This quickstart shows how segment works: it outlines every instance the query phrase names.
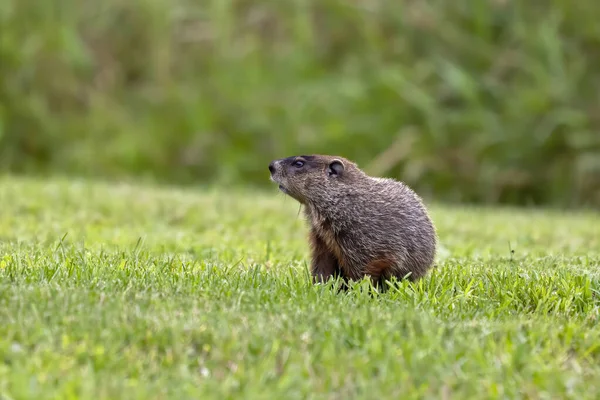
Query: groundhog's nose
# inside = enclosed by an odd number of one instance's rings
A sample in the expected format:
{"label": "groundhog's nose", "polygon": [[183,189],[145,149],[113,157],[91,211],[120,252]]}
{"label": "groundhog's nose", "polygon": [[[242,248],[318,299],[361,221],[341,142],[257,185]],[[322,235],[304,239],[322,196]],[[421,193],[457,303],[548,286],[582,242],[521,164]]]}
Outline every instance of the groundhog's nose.
{"label": "groundhog's nose", "polygon": [[269,170],[272,175],[275,171],[274,161],[270,163],[269,166]]}

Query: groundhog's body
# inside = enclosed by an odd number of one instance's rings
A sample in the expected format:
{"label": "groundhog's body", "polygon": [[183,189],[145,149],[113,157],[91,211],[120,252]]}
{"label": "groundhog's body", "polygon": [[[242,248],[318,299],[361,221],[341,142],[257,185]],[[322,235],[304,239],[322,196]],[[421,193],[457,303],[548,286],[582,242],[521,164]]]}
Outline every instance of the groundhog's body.
{"label": "groundhog's body", "polygon": [[376,283],[394,276],[399,279],[415,280],[424,276],[433,265],[436,248],[436,235],[434,226],[419,196],[407,186],[395,180],[368,176],[353,163],[341,157],[318,155],[291,157],[275,161],[270,164],[271,179],[279,184],[281,190],[305,206],[305,214],[310,225],[310,241],[312,253],[311,269],[315,280],[325,281],[330,277],[339,275],[347,279],[357,280],[369,275]]}

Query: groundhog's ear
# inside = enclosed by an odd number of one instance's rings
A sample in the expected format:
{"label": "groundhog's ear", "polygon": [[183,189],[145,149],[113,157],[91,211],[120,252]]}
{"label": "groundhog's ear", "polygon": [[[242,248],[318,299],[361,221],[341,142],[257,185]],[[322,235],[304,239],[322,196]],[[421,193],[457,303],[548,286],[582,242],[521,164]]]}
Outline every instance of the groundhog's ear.
{"label": "groundhog's ear", "polygon": [[344,170],[344,165],[341,160],[334,159],[336,160],[333,160],[329,163],[327,172],[329,176],[338,176],[342,174]]}

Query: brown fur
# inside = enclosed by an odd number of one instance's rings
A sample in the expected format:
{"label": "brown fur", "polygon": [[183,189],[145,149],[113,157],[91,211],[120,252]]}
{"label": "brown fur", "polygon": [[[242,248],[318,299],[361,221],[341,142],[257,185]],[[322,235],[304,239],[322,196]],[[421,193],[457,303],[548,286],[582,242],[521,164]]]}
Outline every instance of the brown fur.
{"label": "brown fur", "polygon": [[310,233],[310,242],[312,253],[312,272],[315,282],[325,282],[329,277],[335,275],[337,271],[338,273],[340,268],[336,257],[328,250],[327,246],[319,236],[313,232]]}
{"label": "brown fur", "polygon": [[311,271],[315,282],[322,282],[332,277],[340,276],[347,280],[358,280],[368,275],[374,283],[393,277],[401,280],[409,273],[408,279],[414,281],[424,276],[433,264],[437,241],[435,228],[419,196],[401,182],[386,178],[371,177],[361,171],[355,163],[341,157],[322,155],[290,157],[273,161],[269,166],[272,180],[279,184],[281,190],[305,206],[304,214],[310,225],[309,240],[312,254]]}

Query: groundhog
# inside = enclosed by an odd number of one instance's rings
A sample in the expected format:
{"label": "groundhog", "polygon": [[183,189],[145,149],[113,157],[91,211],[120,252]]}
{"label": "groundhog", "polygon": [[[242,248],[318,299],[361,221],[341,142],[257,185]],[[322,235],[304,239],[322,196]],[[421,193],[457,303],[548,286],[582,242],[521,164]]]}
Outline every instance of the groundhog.
{"label": "groundhog", "polygon": [[376,287],[382,287],[383,282],[393,277],[415,281],[423,277],[433,266],[437,242],[436,230],[420,197],[404,183],[390,178],[370,177],[354,163],[342,157],[326,155],[305,155],[285,158],[272,161],[269,166],[271,180],[277,184],[282,192],[298,201],[304,208],[304,214],[310,226],[309,237],[311,253],[311,271],[314,283],[324,282],[331,278],[341,277],[344,282],[357,281],[368,275]]}

